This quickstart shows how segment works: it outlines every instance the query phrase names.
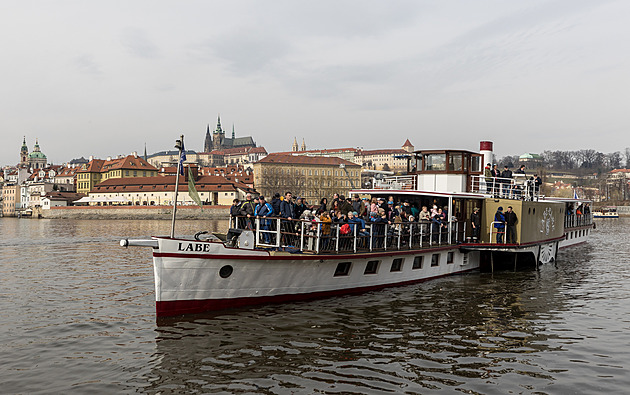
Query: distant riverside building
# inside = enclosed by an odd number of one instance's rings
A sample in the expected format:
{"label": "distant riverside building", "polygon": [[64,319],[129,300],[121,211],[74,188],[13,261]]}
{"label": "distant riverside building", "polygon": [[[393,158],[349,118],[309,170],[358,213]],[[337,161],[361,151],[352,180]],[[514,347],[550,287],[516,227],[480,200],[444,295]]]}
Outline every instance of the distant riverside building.
{"label": "distant riverside building", "polygon": [[20,186],[17,184],[4,184],[2,187],[2,215],[5,217],[11,217],[16,215],[16,208],[20,205],[21,201],[20,196]]}
{"label": "distant riverside building", "polygon": [[[97,200],[103,200],[107,199],[123,201],[130,205],[173,205],[175,186],[175,175],[169,176],[159,176],[136,178],[126,178],[108,179],[95,186],[88,196]],[[195,187],[203,204],[216,205],[231,205],[234,198],[243,199],[249,193],[255,193],[253,189],[242,183],[228,180],[224,177],[212,175],[199,175],[198,170],[194,167]],[[186,176],[180,176],[178,198],[178,204],[196,204],[188,194],[188,186],[187,182],[188,172],[186,171]]]}
{"label": "distant riverside building", "polygon": [[542,165],[543,161],[543,157],[538,154],[532,153],[526,153],[519,156],[519,163],[520,165],[524,165],[529,168],[534,168]]}
{"label": "distant riverside building", "polygon": [[95,159],[90,160],[87,164],[82,165],[77,172],[77,193],[88,194],[95,185],[112,178],[124,178],[147,177],[157,176],[157,169],[135,153],[131,155],[115,159],[109,158],[105,160]]}
{"label": "distant riverside building", "polygon": [[305,197],[309,204],[317,204],[321,198],[326,197],[330,199],[334,193],[347,194],[350,189],[360,187],[360,180],[361,166],[353,162],[336,157],[309,156],[283,153],[272,153],[254,164],[254,185],[257,191],[269,200],[276,193],[283,194],[287,191],[291,191],[295,197]]}
{"label": "distant riverside building", "polygon": [[401,149],[384,149],[366,150],[359,148],[339,148],[311,150],[306,150],[306,145],[303,139],[301,150],[298,150],[297,139],[294,138],[291,153],[297,155],[328,157],[337,157],[360,165],[363,169],[378,170],[390,170],[396,172],[407,172],[408,158],[414,150],[414,147],[407,138]]}

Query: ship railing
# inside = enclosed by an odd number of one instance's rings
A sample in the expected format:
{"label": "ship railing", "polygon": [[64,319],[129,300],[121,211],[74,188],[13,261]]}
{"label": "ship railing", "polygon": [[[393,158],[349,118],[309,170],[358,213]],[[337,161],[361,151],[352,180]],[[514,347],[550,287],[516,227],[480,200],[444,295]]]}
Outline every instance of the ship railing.
{"label": "ship railing", "polygon": [[[494,241],[495,239],[496,244],[505,244],[506,242],[506,232],[507,226],[504,222],[494,221],[490,224],[490,231],[489,229],[490,239],[491,244],[493,239]],[[499,224],[504,224],[504,228],[499,228],[494,225],[498,225]],[[502,240],[500,243],[497,238],[500,234]]]}
{"label": "ship railing", "polygon": [[516,173],[513,178],[492,177],[478,176],[471,176],[471,192],[476,193],[481,193],[491,195],[498,198],[533,201],[540,199],[540,188],[536,186],[534,181]]}
{"label": "ship railing", "polygon": [[576,213],[565,215],[564,224],[564,229],[579,227],[593,225],[593,217],[590,212],[583,214],[574,214]]}
{"label": "ship railing", "polygon": [[382,179],[374,179],[373,186],[374,189],[381,189],[404,190],[416,190],[416,176],[410,175],[404,176],[392,176],[386,177]]}
{"label": "ship railing", "polygon": [[344,233],[347,228],[342,226],[346,223],[323,223],[318,221],[300,220],[291,220],[280,218],[251,218],[250,222],[246,221],[246,217],[230,218],[229,227],[239,227],[243,225],[245,229],[251,229],[255,234],[255,244],[256,248],[273,249],[293,252],[321,254],[378,251],[400,250],[432,247],[464,243],[466,239],[466,222],[434,223],[428,221],[393,223],[366,223],[362,230],[359,223],[350,223],[350,233]]}

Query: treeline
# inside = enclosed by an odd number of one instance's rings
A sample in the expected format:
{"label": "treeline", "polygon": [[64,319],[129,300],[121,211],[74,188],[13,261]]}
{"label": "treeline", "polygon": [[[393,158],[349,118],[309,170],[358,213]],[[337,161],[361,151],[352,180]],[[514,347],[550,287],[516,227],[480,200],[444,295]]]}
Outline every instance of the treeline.
{"label": "treeline", "polygon": [[[546,169],[561,170],[570,170],[587,173],[599,172],[599,173],[621,168],[630,169],[630,148],[625,148],[624,151],[619,151],[605,154],[592,149],[584,149],[573,151],[544,151],[541,155],[543,162],[542,167]],[[513,168],[519,166],[519,156],[505,156],[498,162],[501,167],[506,165]]]}

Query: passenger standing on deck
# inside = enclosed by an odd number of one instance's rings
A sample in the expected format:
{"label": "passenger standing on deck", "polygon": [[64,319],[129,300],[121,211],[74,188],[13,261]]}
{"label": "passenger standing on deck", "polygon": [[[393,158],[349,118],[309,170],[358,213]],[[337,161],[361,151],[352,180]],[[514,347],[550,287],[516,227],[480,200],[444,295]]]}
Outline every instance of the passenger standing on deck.
{"label": "passenger standing on deck", "polygon": [[492,179],[492,192],[495,197],[498,197],[499,187],[499,182],[498,178],[500,177],[500,172],[496,164],[494,164],[491,171]]}
{"label": "passenger standing on deck", "polygon": [[479,212],[479,208],[475,208],[472,213],[470,218],[471,222],[472,230],[472,241],[475,242],[479,240],[480,231],[481,219]]}
{"label": "passenger standing on deck", "polygon": [[242,218],[243,222],[241,228],[253,229],[253,220],[255,205],[254,199],[252,197],[251,193],[246,193],[246,200],[241,204],[240,211],[240,215],[246,218]]}
{"label": "passenger standing on deck", "polygon": [[230,208],[230,214],[232,221],[232,226],[238,228],[241,226],[238,222],[238,217],[240,214],[240,202],[238,198],[234,198],[233,201],[232,205]]}
{"label": "passenger standing on deck", "polygon": [[512,179],[513,175],[511,170],[509,169],[507,165],[503,167],[505,168],[501,174],[502,182],[502,190],[503,188],[502,194],[504,197],[508,197],[511,193],[511,187]]}
{"label": "passenger standing on deck", "polygon": [[323,213],[328,211],[327,206],[328,199],[325,197],[320,200],[320,205],[318,209],[316,210],[316,214],[319,215]]}
{"label": "passenger standing on deck", "polygon": [[[292,200],[292,193],[288,191],[285,193],[284,200],[280,204],[280,217],[286,220],[282,220],[282,232],[293,233],[294,231],[292,219],[296,218],[295,213],[295,204]],[[284,240],[283,240],[284,244],[290,245],[289,240]],[[287,235],[282,235],[286,239]]]}
{"label": "passenger standing on deck", "polygon": [[512,206],[508,206],[505,214],[504,214],[506,225],[506,243],[511,244],[516,244],[516,224],[518,223],[518,219],[516,214],[513,210]]}
{"label": "passenger standing on deck", "polygon": [[272,198],[271,200],[271,204],[274,212],[274,216],[279,216],[280,210],[280,205],[282,201],[280,197],[280,194],[276,192]]}
{"label": "passenger standing on deck", "polygon": [[[259,202],[255,209],[254,215],[261,218],[260,221],[260,229],[264,231],[268,231],[270,228],[270,220],[266,218],[273,216],[273,209],[270,203],[265,202],[263,195],[258,197]],[[272,240],[270,233],[266,232],[261,232],[263,237],[264,243],[271,244]]]}
{"label": "passenger standing on deck", "polygon": [[493,180],[493,176],[490,163],[488,163],[485,168],[484,171],[484,188],[480,188],[482,192],[491,193]]}
{"label": "passenger standing on deck", "polygon": [[503,213],[503,207],[499,206],[496,213],[495,212],[494,221],[494,226],[496,229],[496,243],[500,244],[503,243],[504,238],[505,226],[505,217]]}

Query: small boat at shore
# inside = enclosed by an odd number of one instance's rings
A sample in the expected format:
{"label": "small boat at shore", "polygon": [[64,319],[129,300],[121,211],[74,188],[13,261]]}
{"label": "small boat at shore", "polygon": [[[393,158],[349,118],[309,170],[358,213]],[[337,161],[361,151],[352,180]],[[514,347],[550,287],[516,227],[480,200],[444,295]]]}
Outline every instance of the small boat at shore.
{"label": "small boat at shore", "polygon": [[[492,143],[482,142],[480,152],[457,150],[416,151],[409,158],[415,170],[406,176],[388,177],[374,182],[371,189],[351,189],[348,194],[369,198],[390,198],[418,207],[435,205],[450,213],[442,224],[425,221],[397,222],[369,222],[364,226],[345,227],[341,224],[277,218],[232,218],[226,235],[201,232],[192,237],[158,236],[143,240],[123,239],[120,246],[152,247],[157,316],[171,316],[262,304],[304,300],[370,291],[393,286],[410,284],[450,275],[478,270],[493,270],[507,265],[512,268],[527,264],[537,266],[555,260],[558,249],[569,247],[586,241],[592,229],[592,217],[587,215],[577,218],[567,209],[578,202],[574,199],[545,199],[533,184],[519,179],[486,179],[483,175],[483,163],[491,163]],[[502,242],[509,236],[496,220],[495,214],[505,207],[515,212],[518,220],[509,230],[512,234],[508,243]],[[476,230],[471,221],[473,212],[478,213]]]}
{"label": "small boat at shore", "polygon": [[607,207],[601,207],[600,209],[593,211],[593,218],[619,218],[619,215],[616,208],[617,207],[611,206]]}

